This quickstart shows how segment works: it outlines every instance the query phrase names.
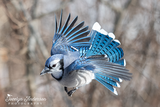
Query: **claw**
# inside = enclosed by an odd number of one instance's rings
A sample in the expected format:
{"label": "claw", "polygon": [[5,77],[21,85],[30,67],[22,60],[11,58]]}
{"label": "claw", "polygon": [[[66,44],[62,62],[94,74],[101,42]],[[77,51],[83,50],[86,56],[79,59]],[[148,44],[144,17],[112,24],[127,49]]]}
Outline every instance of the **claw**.
{"label": "claw", "polygon": [[71,91],[70,91],[67,93],[69,97],[70,95],[72,97],[73,92]]}
{"label": "claw", "polygon": [[68,92],[68,91],[67,87],[64,87],[64,89],[68,95],[69,96],[73,97],[72,96],[72,94],[79,88],[77,87],[73,89]]}
{"label": "claw", "polygon": [[67,93],[69,97],[70,95],[72,98],[72,94],[77,90],[75,89],[72,90]]}

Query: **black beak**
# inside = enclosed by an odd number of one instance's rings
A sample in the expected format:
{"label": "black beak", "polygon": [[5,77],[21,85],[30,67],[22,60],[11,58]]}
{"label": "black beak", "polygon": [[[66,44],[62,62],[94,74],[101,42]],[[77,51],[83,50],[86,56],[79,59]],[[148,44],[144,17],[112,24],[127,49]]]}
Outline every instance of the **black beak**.
{"label": "black beak", "polygon": [[44,75],[45,73],[49,72],[49,69],[45,67],[41,72],[40,75]]}

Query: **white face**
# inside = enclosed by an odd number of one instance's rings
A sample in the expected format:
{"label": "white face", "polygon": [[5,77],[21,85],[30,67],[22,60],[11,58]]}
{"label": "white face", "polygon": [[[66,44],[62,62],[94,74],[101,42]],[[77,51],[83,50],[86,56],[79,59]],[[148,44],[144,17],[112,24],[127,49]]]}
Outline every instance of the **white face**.
{"label": "white face", "polygon": [[62,67],[61,69],[62,64],[61,61],[62,60],[64,59],[60,59],[58,60],[54,60],[50,62],[49,67],[48,67],[50,71],[47,73],[52,73],[61,71]]}
{"label": "white face", "polygon": [[52,61],[51,61],[49,65],[49,67],[53,69],[56,68],[59,63],[61,59],[56,59]]}
{"label": "white face", "polygon": [[46,73],[52,74],[55,78],[58,78],[62,76],[63,64],[63,55],[61,54],[58,54],[54,55],[47,59],[45,66],[45,67],[42,71],[40,75],[42,75]]}

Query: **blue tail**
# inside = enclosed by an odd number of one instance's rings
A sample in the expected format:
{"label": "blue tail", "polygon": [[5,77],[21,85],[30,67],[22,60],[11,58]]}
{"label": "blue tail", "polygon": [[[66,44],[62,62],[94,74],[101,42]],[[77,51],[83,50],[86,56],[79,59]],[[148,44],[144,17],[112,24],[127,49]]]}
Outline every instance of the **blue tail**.
{"label": "blue tail", "polygon": [[114,62],[120,65],[126,66],[126,63],[125,59],[121,59],[121,60]]}
{"label": "blue tail", "polygon": [[[113,86],[119,87],[119,84],[117,83],[112,79],[108,77],[102,75],[98,73],[95,74],[95,79],[107,88],[112,92],[117,95],[118,95],[117,91],[116,90]],[[114,76],[114,78],[115,78],[115,77]],[[118,78],[117,77],[117,79],[118,79]]]}
{"label": "blue tail", "polygon": [[94,74],[95,72],[95,79],[111,91],[115,94],[118,95],[118,94],[115,88],[113,87],[120,87],[119,82],[122,82],[122,79],[126,80],[130,80],[131,76],[131,75],[125,67],[124,67],[126,63],[125,60],[126,59],[121,59],[124,55],[122,48],[118,47],[120,44],[121,43],[117,40],[114,40],[115,37],[113,33],[108,33],[102,29],[98,23],[95,23],[90,34],[91,40],[90,39],[91,45],[89,49],[86,53],[86,57],[90,60],[93,60],[89,63],[92,63],[95,67]]}

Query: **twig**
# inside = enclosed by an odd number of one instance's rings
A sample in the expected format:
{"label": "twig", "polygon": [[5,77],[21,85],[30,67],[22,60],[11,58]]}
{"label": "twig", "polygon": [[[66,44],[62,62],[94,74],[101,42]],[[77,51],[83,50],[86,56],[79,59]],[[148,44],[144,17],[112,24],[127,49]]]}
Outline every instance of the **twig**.
{"label": "twig", "polygon": [[126,11],[132,2],[132,0],[128,0],[128,2],[127,2],[122,10],[116,14],[117,16],[116,15],[115,25],[114,32],[116,36],[118,32],[118,31],[120,27],[120,22],[121,24],[123,17],[124,19],[124,13],[125,15]]}
{"label": "twig", "polygon": [[32,19],[36,17],[35,14],[36,14],[36,10],[38,2],[38,0],[33,0],[33,5],[31,9],[31,15]]}
{"label": "twig", "polygon": [[45,45],[44,44],[44,43],[40,35],[33,26],[35,26],[29,21],[31,21],[31,17],[29,13],[26,11],[22,2],[23,1],[19,1],[19,4],[22,10],[22,11],[24,14],[26,18],[29,23],[28,22],[28,26],[30,30],[31,35],[33,35],[36,39],[37,42],[40,47],[42,53],[45,59],[47,59],[49,57],[49,53]]}
{"label": "twig", "polygon": [[114,12],[119,13],[121,13],[123,9],[122,8],[118,8],[114,6],[109,2],[104,0],[101,0],[102,3],[111,8]]}
{"label": "twig", "polygon": [[114,32],[115,35],[117,35],[118,30],[120,26],[120,22],[121,23],[124,16],[124,12],[125,14],[127,9],[128,8],[133,1],[134,0],[127,0],[129,1],[125,4],[124,8],[118,8],[114,6],[110,3],[104,0],[101,0],[101,2],[112,9],[116,14],[115,23],[114,22],[115,27],[113,32]]}
{"label": "twig", "polygon": [[63,1],[61,5],[56,9],[53,11],[43,14],[39,15],[40,16],[35,16],[32,20],[32,21],[38,19],[40,19],[46,16],[46,15],[50,15],[54,13],[59,11],[67,6],[71,1],[67,2],[69,1]]}

